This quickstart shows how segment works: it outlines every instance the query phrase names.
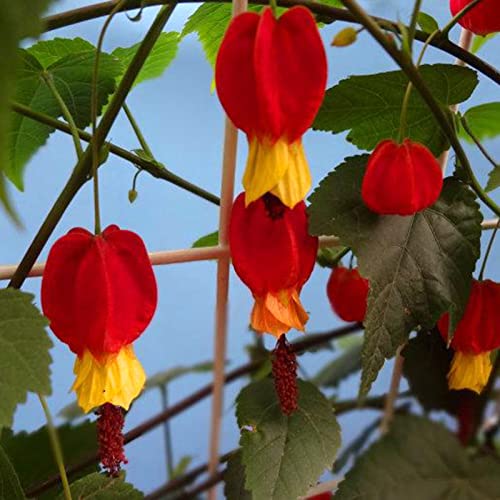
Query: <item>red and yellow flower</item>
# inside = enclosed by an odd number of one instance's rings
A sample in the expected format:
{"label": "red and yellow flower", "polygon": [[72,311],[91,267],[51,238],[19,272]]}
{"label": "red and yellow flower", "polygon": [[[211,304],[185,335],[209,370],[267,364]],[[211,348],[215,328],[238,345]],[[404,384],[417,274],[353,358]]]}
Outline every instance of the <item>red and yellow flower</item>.
{"label": "red and yellow flower", "polygon": [[[448,377],[450,389],[469,389],[480,393],[486,384],[492,369],[490,352],[500,347],[500,284],[490,280],[478,281],[474,280],[472,286],[469,298],[464,314],[453,335],[451,346],[455,351]],[[448,337],[449,319],[449,314],[445,314],[438,322],[438,327],[442,336],[446,341]]]}
{"label": "red and yellow flower", "polygon": [[152,320],[157,304],[157,290],[155,278],[144,243],[137,234],[111,225],[97,236],[81,228],[74,228],[54,243],[50,251],[43,276],[41,294],[43,312],[50,321],[51,329],[77,356],[74,368],[76,378],[72,388],[76,392],[79,404],[85,412],[107,403],[127,409],[133,400],[141,391],[145,382],[145,373],[133,350],[132,344],[141,334]]}
{"label": "red and yellow flower", "polygon": [[314,18],[306,8],[298,6],[290,9],[277,20],[269,8],[265,8],[261,14],[246,12],[234,18],[225,35],[218,53],[215,72],[216,87],[221,103],[234,125],[246,133],[249,143],[249,153],[243,180],[246,206],[270,191],[291,209],[304,198],[311,185],[311,177],[302,144],[302,135],[311,125],[324,97],[327,74],[325,51]]}
{"label": "red and yellow flower", "polygon": [[234,268],[239,277],[251,290],[255,300],[251,316],[251,325],[257,332],[267,332],[278,337],[292,328],[303,330],[308,318],[299,298],[300,291],[312,272],[315,262],[318,244],[318,239],[308,234],[307,216],[304,202],[297,203],[293,209],[289,209],[276,197],[269,193],[245,207],[245,194],[241,193],[235,200],[232,211],[229,236],[231,254]]}

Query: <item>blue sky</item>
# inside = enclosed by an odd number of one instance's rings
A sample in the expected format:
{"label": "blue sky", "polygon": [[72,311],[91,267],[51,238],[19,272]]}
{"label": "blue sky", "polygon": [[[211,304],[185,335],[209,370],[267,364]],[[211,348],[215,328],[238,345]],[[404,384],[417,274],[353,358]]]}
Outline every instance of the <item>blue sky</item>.
{"label": "blue sky", "polygon": [[[161,78],[141,84],[133,90],[127,102],[134,113],[156,157],[175,173],[215,193],[219,193],[223,131],[223,113],[216,97],[210,93],[212,71],[195,36],[191,35],[182,42],[177,58]],[[155,268],[160,294],[158,311],[150,327],[137,343],[136,351],[149,375],[178,364],[189,364],[211,358],[215,294],[215,263],[203,262],[165,266]],[[113,223],[140,233],[150,250],[186,248],[199,237],[214,230],[218,220],[217,207],[143,172],[138,181],[139,198],[132,206],[126,198],[135,169],[121,159],[111,156],[101,171],[102,217],[104,225]],[[1,213],[0,228],[4,243],[0,248],[0,263],[13,263],[19,260],[71,172],[75,158],[70,136],[56,133],[32,159],[26,169],[25,193],[11,192],[25,226],[23,231],[16,230]],[[368,74],[395,68],[365,32],[353,47],[335,50],[328,45],[332,37],[343,25],[339,23],[325,27],[322,31],[329,59],[329,86],[352,74]],[[162,435],[159,428],[126,447],[130,464],[126,467],[129,480],[145,492],[165,482]],[[210,405],[208,399],[172,421],[175,456],[192,455],[197,463],[206,462]],[[230,285],[228,357],[231,368],[245,361],[244,345],[252,341],[247,326],[252,301],[249,292],[232,273]],[[345,157],[357,153],[356,149],[344,140],[344,136],[310,131],[304,140],[315,185]],[[341,325],[331,312],[325,293],[328,271],[317,267],[302,294],[304,305],[311,313],[308,332],[324,331]],[[54,414],[74,399],[68,392],[72,378],[73,355],[56,338],[52,354],[53,393],[48,402]],[[105,41],[105,50],[132,45],[141,39],[157,9],[151,8],[145,11],[140,22],[132,23],[123,14],[114,19]],[[49,244],[75,226],[92,227],[93,215],[91,186],[87,185],[78,194],[59,224]],[[242,383],[235,383],[227,388],[221,449],[226,452],[236,446],[239,434],[234,417],[233,401]],[[34,430],[44,423],[43,415],[37,399],[31,396],[16,412],[15,430]],[[137,402],[127,418],[126,428],[130,428],[160,409],[159,393],[149,392]],[[410,1],[365,0],[364,4],[372,13],[407,20]],[[103,19],[54,31],[43,38],[80,36],[95,44]],[[189,375],[171,385],[170,392],[172,402],[180,399],[208,381],[210,376]],[[113,142],[129,149],[137,148],[138,144],[125,118],[121,115],[109,135]],[[370,411],[341,417],[344,442],[348,442],[374,414]],[[500,99],[494,84],[483,78],[468,106]],[[179,32],[195,5],[179,5],[165,30]],[[313,375],[333,354],[325,352],[312,356],[304,356],[304,368]],[[423,8],[441,21],[448,18],[447,2],[426,0]],[[477,151],[466,147],[483,183],[489,166]],[[496,66],[500,65],[499,41],[494,41],[480,54]],[[240,182],[247,145],[240,134],[236,194],[241,190]],[[353,376],[342,385],[339,392],[342,397],[353,396],[358,384],[358,376]],[[490,277],[500,279],[498,243],[488,268]],[[374,386],[373,394],[385,391],[390,371],[389,363]],[[85,5],[83,1],[61,0],[53,5],[54,12]],[[453,62],[451,57],[430,49],[427,61]],[[40,279],[29,279],[23,289],[39,295]],[[500,139],[485,143],[493,156],[500,157]],[[271,348],[273,339],[266,339],[266,345]],[[459,30],[453,30],[452,37],[457,38]]]}

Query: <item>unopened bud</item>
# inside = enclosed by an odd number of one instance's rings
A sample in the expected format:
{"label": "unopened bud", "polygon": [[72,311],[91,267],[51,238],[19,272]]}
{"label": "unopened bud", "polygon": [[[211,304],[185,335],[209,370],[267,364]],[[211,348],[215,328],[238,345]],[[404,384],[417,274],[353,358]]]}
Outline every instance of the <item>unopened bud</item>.
{"label": "unopened bud", "polygon": [[130,203],[135,203],[133,202],[137,199],[138,193],[135,189],[130,189],[128,192],[128,198]]}
{"label": "unopened bud", "polygon": [[350,45],[354,43],[357,39],[357,30],[352,27],[347,27],[336,34],[331,43],[331,46],[341,47],[345,47]]}

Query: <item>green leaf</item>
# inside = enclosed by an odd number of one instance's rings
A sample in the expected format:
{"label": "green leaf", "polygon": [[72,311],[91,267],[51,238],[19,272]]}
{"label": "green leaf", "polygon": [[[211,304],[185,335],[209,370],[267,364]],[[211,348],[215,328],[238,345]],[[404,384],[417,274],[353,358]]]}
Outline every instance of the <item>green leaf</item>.
{"label": "green leaf", "polygon": [[425,411],[438,410],[445,410],[453,415],[456,411],[458,402],[459,393],[448,389],[447,376],[454,351],[447,349],[437,329],[430,332],[419,332],[417,336],[409,341],[402,353],[404,359],[403,372],[412,393],[419,401]]}
{"label": "green leaf", "polygon": [[488,181],[485,189],[488,192],[492,191],[500,186],[500,167],[497,167],[490,171]]}
{"label": "green leaf", "polygon": [[5,426],[11,426],[13,419],[13,415],[18,404],[26,401],[27,392],[36,392],[46,395],[51,393],[50,374],[50,368],[51,358],[49,352],[52,344],[44,328],[49,324],[32,302],[35,296],[10,288],[0,291],[0,430]]}
{"label": "green leaf", "polygon": [[439,26],[436,20],[430,15],[422,11],[418,13],[417,22],[421,29],[427,33],[431,34],[435,31],[439,30]]}
{"label": "green leaf", "polygon": [[[159,37],[150,54],[146,60],[134,83],[136,85],[148,80],[160,77],[175,58],[177,54],[179,42],[179,33],[175,32],[163,32]],[[140,44],[140,42],[130,47],[124,48],[116,48],[111,55],[116,57],[121,61],[124,72],[133,58]]]}
{"label": "green leaf", "polygon": [[218,231],[214,231],[214,232],[208,234],[198,239],[192,244],[192,248],[199,248],[206,247],[217,246],[219,242],[218,237]]}
{"label": "green leaf", "polygon": [[[45,73],[49,75],[73,117],[78,128],[84,128],[90,124],[91,87],[95,50],[64,55],[44,68],[34,55],[27,51],[20,51],[21,59],[16,90],[15,100],[30,107],[35,110],[56,118],[62,115],[59,105],[41,77]],[[9,152],[9,163],[6,169],[6,173],[10,180],[22,191],[23,187],[22,175],[24,167],[33,154],[46,142],[54,129],[13,112],[11,122]],[[98,78],[98,114],[116,88],[116,79],[122,70],[121,64],[113,57],[101,53]],[[51,46],[49,42],[38,44],[35,52],[41,52],[43,61],[47,64],[49,60],[46,54],[51,50],[52,57],[56,57],[58,51],[62,54],[62,41],[56,40]]]}
{"label": "green leaf", "polygon": [[5,189],[3,172],[8,164],[8,152],[9,132],[11,125],[10,100],[14,96],[16,87],[16,75],[19,63],[17,48],[22,38],[38,36],[42,29],[41,16],[49,4],[51,0],[39,0],[35,3],[31,0],[1,0],[0,5],[0,45],[2,53],[0,60],[0,201],[14,220],[18,219],[10,204]]}
{"label": "green leaf", "polygon": [[20,482],[15,470],[9,460],[8,457],[0,445],[0,500],[23,500],[26,498],[21,488]]}
{"label": "green leaf", "polygon": [[[19,476],[23,489],[27,489],[42,482],[49,477],[58,474],[58,467],[52,459],[52,451],[46,425],[31,433],[23,432],[15,434],[9,429],[5,429],[1,435],[0,445],[4,448]],[[87,420],[75,426],[67,424],[58,427],[57,429],[66,465],[74,464],[97,452],[96,429],[96,424]],[[58,485],[37,498],[54,498],[56,492],[60,489]],[[78,477],[88,474],[97,470],[97,464],[91,465],[80,471]]]}
{"label": "green leaf", "polygon": [[78,37],[73,39],[63,38],[56,38],[39,42],[26,49],[30,54],[34,56],[43,68],[46,69],[51,65],[66,56],[82,52],[93,51],[96,49],[90,42]]}
{"label": "green leaf", "polygon": [[170,480],[174,479],[183,475],[187,470],[192,461],[193,457],[188,455],[183,455],[176,465],[172,471],[171,475],[170,476]]}
{"label": "green leaf", "polygon": [[[73,499],[84,500],[140,500],[144,498],[143,493],[134,488],[131,484],[124,482],[123,477],[111,478],[105,475],[97,473],[93,473],[71,484],[70,486]],[[60,494],[57,500],[65,500],[64,494]]]}
{"label": "green leaf", "polygon": [[[313,129],[337,133],[350,130],[347,139],[360,149],[371,150],[382,140],[391,138],[398,139],[402,101],[409,80],[401,70],[391,72],[360,76],[353,76],[341,82],[327,91],[321,108],[313,125]],[[420,72],[433,95],[443,106],[459,103],[469,98],[478,83],[477,74],[472,70],[454,65],[438,64],[421,66]],[[425,144],[436,156],[448,148],[449,144],[439,125],[418,92],[413,90],[410,99],[408,110],[408,124],[407,135],[415,141]]]}
{"label": "green leaf", "polygon": [[484,36],[476,35],[473,40],[471,51],[475,55],[484,45],[486,43],[495,37],[498,33],[491,33],[491,34]]}
{"label": "green leaf", "polygon": [[238,396],[236,413],[239,426],[242,430],[240,441],[246,478],[245,488],[251,492],[253,500],[289,500],[305,494],[326,468],[331,467],[340,443],[340,431],[331,404],[313,384],[299,380],[299,409],[289,417],[282,414],[271,379],[266,379],[251,384],[243,389]]}
{"label": "green leaf", "polygon": [[356,339],[356,343],[346,349],[335,359],[322,368],[314,378],[313,382],[318,385],[328,387],[337,387],[339,383],[350,375],[357,372],[361,369],[361,354],[363,342],[363,338],[359,336],[358,336],[352,338]]}
{"label": "green leaf", "polygon": [[497,498],[500,490],[500,464],[495,458],[487,456],[475,458],[469,457],[467,451],[449,431],[441,425],[420,417],[410,416],[402,416],[395,419],[388,434],[372,446],[365,454],[360,457],[341,483],[335,495],[335,500],[383,499],[388,500],[424,500],[492,499]]}
{"label": "green leaf", "polygon": [[371,282],[365,326],[365,341],[362,353],[362,373],[361,394],[366,394],[386,358],[392,357],[399,346],[406,342],[411,331],[418,327],[430,329],[444,312],[450,311],[450,331],[454,330],[463,313],[468,298],[473,271],[480,252],[480,241],[482,216],[472,191],[456,179],[446,179],[440,199],[431,207],[412,216],[379,216],[366,208],[361,197],[361,186],[368,155],[347,158],[344,163],[326,177],[310,198],[309,217],[311,234],[337,235],[343,245],[350,246],[356,256],[361,274]]}
{"label": "green leaf", "polygon": [[[493,138],[500,135],[500,102],[492,102],[479,105],[471,108],[465,112],[464,117],[474,136],[480,141],[487,139]],[[460,135],[469,142],[473,142],[472,140],[465,130],[461,126],[460,131]]]}
{"label": "green leaf", "polygon": [[241,461],[241,450],[237,450],[239,451],[232,454],[227,463],[227,467],[224,476],[224,495],[227,500],[252,500],[252,494],[245,489],[245,470]]}

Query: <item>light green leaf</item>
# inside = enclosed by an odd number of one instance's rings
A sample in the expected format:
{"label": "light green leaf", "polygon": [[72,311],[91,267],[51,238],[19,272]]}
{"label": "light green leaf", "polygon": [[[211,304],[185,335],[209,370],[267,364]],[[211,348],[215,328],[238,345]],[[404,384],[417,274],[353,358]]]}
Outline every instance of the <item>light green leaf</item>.
{"label": "light green leaf", "polygon": [[500,186],[500,167],[497,167],[490,171],[489,175],[488,182],[485,189],[488,192],[492,191]]}
{"label": "light green leaf", "polygon": [[23,500],[26,498],[21,488],[21,486],[15,470],[9,460],[8,457],[0,445],[0,500]]}
{"label": "light green leaf", "polygon": [[431,207],[412,216],[379,216],[366,208],[361,197],[361,186],[368,155],[349,158],[322,181],[309,200],[310,232],[315,235],[324,234],[338,236],[342,244],[350,246],[356,256],[361,274],[371,282],[365,326],[365,341],[362,354],[362,374],[361,393],[366,394],[386,358],[392,357],[398,347],[406,342],[411,331],[417,327],[432,328],[442,314],[448,310],[451,316],[450,327],[452,332],[461,317],[468,299],[473,270],[479,256],[482,216],[472,191],[459,181],[451,178],[446,180],[439,200]]}
{"label": "light green leaf", "polygon": [[498,33],[494,33],[484,36],[476,35],[473,40],[471,51],[475,55],[484,45],[486,43],[495,37]]}
{"label": "light green leaf", "polygon": [[[123,477],[113,478],[97,473],[93,473],[75,482],[70,485],[71,489],[72,497],[79,500],[140,500],[144,498],[143,493],[134,488],[131,484],[124,482]],[[66,500],[62,492],[57,498],[60,500]]]}
{"label": "light green leaf", "polygon": [[73,39],[63,38],[56,38],[49,40],[41,41],[26,49],[30,54],[34,56],[43,68],[46,69],[51,65],[66,56],[83,52],[93,51],[96,49],[90,42],[78,37]]}
{"label": "light green leaf", "polygon": [[241,450],[239,450],[232,454],[227,463],[227,467],[224,476],[224,493],[226,500],[252,500],[252,496],[250,492],[245,489],[245,470],[241,461]]}
{"label": "light green leaf", "polygon": [[[29,106],[35,110],[56,118],[62,115],[59,105],[41,77],[44,72],[51,76],[54,84],[75,120],[77,127],[84,128],[90,124],[91,86],[95,52],[89,51],[69,54],[58,59],[44,68],[32,53],[21,50],[21,63],[19,71],[15,97],[16,101]],[[7,176],[19,189],[23,189],[23,171],[26,164],[31,157],[47,140],[54,129],[13,112],[9,140],[9,163],[6,169]],[[98,114],[115,89],[117,76],[122,72],[121,62],[106,54],[101,54],[98,79]],[[47,54],[50,50],[53,58],[57,52],[63,53],[63,41],[57,41],[52,44],[39,44],[35,52],[42,52],[44,62],[48,62]]]}
{"label": "light green leaf", "polygon": [[[479,105],[471,108],[465,112],[464,117],[474,136],[481,141],[495,137],[500,135],[500,102],[492,102]],[[461,128],[460,133],[461,136],[470,142],[473,142],[467,132]]]}
{"label": "light green leaf", "polygon": [[193,457],[188,455],[182,456],[174,468],[170,476],[170,480],[182,476],[187,470],[192,461]]}
{"label": "light green leaf", "polygon": [[[338,133],[349,129],[347,139],[360,149],[371,150],[382,140],[392,138],[397,140],[399,132],[401,109],[404,94],[409,80],[401,70],[378,74],[349,77],[327,91],[321,108],[313,125],[313,129]],[[454,65],[438,64],[421,66],[420,72],[433,95],[443,106],[460,103],[469,98],[478,83],[477,74],[472,70]],[[407,135],[415,141],[425,144],[436,156],[448,148],[449,144],[439,125],[418,92],[414,90],[411,95],[408,110]]]}
{"label": "light green leaf", "polygon": [[35,296],[9,288],[0,291],[0,431],[4,426],[11,427],[15,410],[18,404],[26,401],[27,392],[36,392],[46,395],[51,393],[50,374],[50,368],[51,358],[49,352],[52,344],[44,328],[49,324],[32,302]]}
{"label": "light green leaf", "polygon": [[[58,474],[58,468],[53,460],[51,447],[46,426],[30,433],[22,432],[15,434],[9,429],[4,430],[1,437],[0,444],[4,449],[16,470],[23,488],[26,490],[42,482],[51,476]],[[74,464],[97,452],[96,423],[88,420],[74,426],[67,424],[58,427],[57,429],[66,465]],[[57,485],[43,494],[36,497],[40,499],[53,499],[61,486]],[[98,470],[97,464],[92,464],[78,473],[77,478]]]}
{"label": "light green leaf", "polygon": [[218,245],[218,231],[214,231],[214,232],[208,234],[198,239],[192,244],[192,248],[198,248],[216,246]]}
{"label": "light green leaf", "polygon": [[325,469],[331,467],[340,444],[340,431],[331,404],[313,384],[299,380],[299,409],[288,417],[282,414],[271,379],[265,379],[251,384],[242,390],[237,399],[237,416],[238,424],[242,431],[240,442],[246,478],[245,489],[251,491],[253,500],[289,500],[305,494],[310,486],[314,484]]}
{"label": "light green leaf", "polygon": [[461,446],[456,438],[442,425],[420,417],[412,416],[402,416],[395,419],[388,434],[371,446],[369,450],[360,457],[341,483],[335,495],[335,500],[371,500],[376,498],[386,500],[449,500],[496,499],[500,490],[500,464],[495,458],[487,456],[469,457],[466,449]]}
{"label": "light green leaf", "polygon": [[439,30],[439,26],[436,20],[430,15],[422,11],[418,13],[417,22],[421,29],[427,33],[431,34],[435,31]]}
{"label": "light green leaf", "polygon": [[31,0],[0,0],[0,45],[1,49],[0,66],[0,202],[15,221],[18,219],[9,202],[5,187],[3,172],[8,164],[8,136],[11,125],[10,100],[15,95],[16,82],[16,74],[19,62],[17,48],[21,40],[26,37],[38,36],[42,28],[41,17],[51,0],[39,0],[35,3]]}
{"label": "light green leaf", "polygon": [[363,342],[363,338],[360,336],[353,336],[352,338],[357,340],[351,346],[346,348],[339,356],[322,368],[314,378],[313,382],[318,385],[328,387],[337,387],[342,380],[361,369],[361,354]]}
{"label": "light green leaf", "polygon": [[[161,76],[175,58],[177,54],[179,42],[179,33],[175,32],[163,32],[160,36],[150,54],[146,60],[134,83],[136,85],[147,80],[157,78]],[[116,57],[121,61],[124,72],[133,58],[140,44],[140,42],[130,47],[124,48],[116,48],[111,55]]]}
{"label": "light green leaf", "polygon": [[412,393],[418,400],[426,412],[433,410],[445,410],[452,415],[456,413],[460,393],[456,391],[449,391],[447,376],[453,355],[453,351],[447,347],[436,328],[431,332],[419,332],[417,336],[409,341],[402,353],[405,360],[403,367],[403,372]]}

